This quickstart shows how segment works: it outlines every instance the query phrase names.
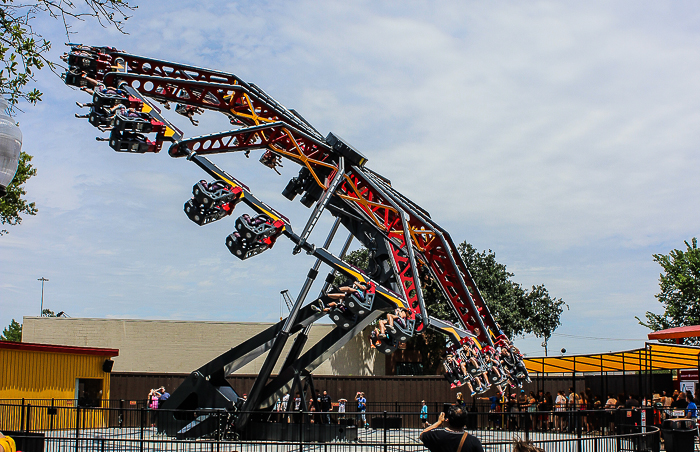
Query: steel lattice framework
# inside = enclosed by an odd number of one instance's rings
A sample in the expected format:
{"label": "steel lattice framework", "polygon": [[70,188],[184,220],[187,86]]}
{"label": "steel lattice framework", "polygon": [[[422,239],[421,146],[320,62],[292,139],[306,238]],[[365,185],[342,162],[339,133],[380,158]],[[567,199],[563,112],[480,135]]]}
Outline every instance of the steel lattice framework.
{"label": "steel lattice framework", "polygon": [[[397,191],[388,180],[367,167],[365,156],[332,132],[325,137],[295,111],[284,107],[256,85],[245,82],[233,74],[127,54],[113,48],[73,45],[63,58],[70,66],[64,77],[66,83],[94,94],[87,117],[91,124],[111,134],[105,141],[116,151],[132,153],[159,152],[164,143],[169,143],[169,156],[191,160],[215,180],[210,183],[202,181],[193,186],[193,198],[184,205],[188,217],[202,226],[230,215],[238,203],[244,203],[258,215],[253,218],[244,214],[236,220],[236,231],[227,238],[227,246],[234,255],[244,260],[272,247],[279,236],[287,236],[295,245],[294,254],[303,251],[317,258],[287,318],[195,371],[167,402],[168,407],[224,409],[235,414],[234,428],[239,433],[245,433],[250,419],[245,412],[269,409],[278,397],[300,385],[302,379],[349,340],[386,313],[402,307],[409,313],[404,325],[387,337],[373,338],[373,346],[382,353],[392,354],[401,343],[431,327],[449,336],[448,353],[457,360],[444,363],[448,374],[457,386],[475,378],[449,366],[474,362],[473,374],[482,374],[498,385],[518,384],[528,377],[519,354],[498,327],[450,235],[431,218],[428,212]],[[259,161],[274,170],[284,158],[300,165],[299,175],[291,179],[282,193],[291,200],[299,194],[303,205],[314,208],[301,233],[295,233],[288,219],[254,195],[246,185],[208,160],[207,155],[240,152],[248,155],[255,150],[264,151]],[[370,286],[363,299],[349,297],[347,304],[329,312],[337,328],[302,356],[310,325],[324,315],[303,304],[322,263],[332,268],[320,296],[325,294],[337,273]],[[209,110],[226,115],[235,129],[188,138],[164,117],[157,103],[170,107],[169,102],[178,103],[175,111],[194,120],[194,115]],[[269,353],[246,402],[241,401],[224,377],[265,352]],[[435,281],[459,320],[459,325],[428,316],[421,284],[427,281]],[[363,271],[341,260],[354,237],[370,251],[370,268]],[[323,246],[317,246],[307,241],[319,218],[327,211],[337,218]],[[212,430],[205,419],[187,421],[182,430],[167,432],[174,435],[201,436]],[[350,232],[340,256],[335,256],[327,250],[341,224]],[[289,336],[298,333],[281,371],[271,382],[267,382]],[[473,349],[473,362],[464,350]]]}

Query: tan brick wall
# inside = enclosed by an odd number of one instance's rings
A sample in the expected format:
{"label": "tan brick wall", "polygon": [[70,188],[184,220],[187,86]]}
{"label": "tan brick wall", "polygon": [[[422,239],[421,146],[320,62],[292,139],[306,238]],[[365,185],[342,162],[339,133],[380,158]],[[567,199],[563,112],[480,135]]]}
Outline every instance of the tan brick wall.
{"label": "tan brick wall", "polygon": [[[64,345],[115,348],[119,350],[119,356],[114,358],[114,372],[141,372],[188,373],[272,325],[271,323],[231,322],[205,322],[161,320],[67,318],[23,317],[23,342]],[[352,375],[361,376],[385,374],[385,357],[369,347],[365,333],[357,336],[317,369],[313,374],[322,375]],[[311,329],[309,340],[305,348],[307,350],[333,329],[335,325],[315,324]],[[257,374],[267,355],[263,355],[240,369],[237,373],[246,374]],[[286,357],[286,352],[292,344],[291,339],[282,355]],[[283,358],[273,372],[278,372]]]}

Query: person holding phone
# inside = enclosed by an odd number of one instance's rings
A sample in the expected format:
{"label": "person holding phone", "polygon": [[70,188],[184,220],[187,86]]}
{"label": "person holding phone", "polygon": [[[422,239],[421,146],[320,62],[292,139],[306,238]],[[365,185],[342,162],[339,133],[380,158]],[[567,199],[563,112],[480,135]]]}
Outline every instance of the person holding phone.
{"label": "person holding phone", "polygon": [[463,430],[467,420],[467,413],[463,408],[456,405],[450,405],[446,411],[441,412],[437,422],[422,431],[420,438],[426,448],[433,452],[483,452],[483,448],[480,440],[476,437]]}

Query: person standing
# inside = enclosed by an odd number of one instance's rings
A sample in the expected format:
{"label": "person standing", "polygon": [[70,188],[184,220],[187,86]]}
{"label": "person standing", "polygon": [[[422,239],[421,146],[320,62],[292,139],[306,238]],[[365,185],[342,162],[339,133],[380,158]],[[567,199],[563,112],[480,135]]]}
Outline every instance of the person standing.
{"label": "person standing", "polygon": [[429,426],[428,419],[428,408],[424,399],[423,401],[422,399],[421,404],[422,404],[419,418],[423,427],[425,428]]}
{"label": "person standing", "polygon": [[170,395],[162,385],[159,389],[160,396],[159,397],[159,407],[162,407],[163,402],[170,398]]}
{"label": "person standing", "polygon": [[640,405],[639,399],[638,401],[633,394],[629,394],[627,401],[625,403],[625,408],[638,408]]}
{"label": "person standing", "polygon": [[289,422],[287,411],[290,397],[288,392],[282,398],[278,400],[280,403],[278,407],[278,411],[280,422],[285,423]]}
{"label": "person standing", "polygon": [[564,412],[566,409],[567,400],[564,394],[564,391],[559,391],[555,400],[555,431],[564,431]]}
{"label": "person standing", "polygon": [[327,424],[331,424],[331,419],[330,412],[332,409],[332,399],[324,389],[323,394],[320,398],[321,412],[322,410],[326,425]]}
{"label": "person standing", "polygon": [[488,421],[489,426],[488,428],[492,430],[496,429],[500,430],[500,426],[501,416],[498,415],[499,409],[499,404],[501,401],[497,395],[493,395],[489,397],[481,397],[477,400],[484,400],[490,402],[489,408]]}
{"label": "person standing", "polygon": [[345,415],[346,411],[346,407],[347,399],[342,398],[338,400],[338,407],[339,419],[345,420],[346,416]]}
{"label": "person standing", "polygon": [[467,415],[464,409],[455,405],[451,405],[446,412],[441,412],[438,421],[434,424],[424,429],[420,435],[420,439],[426,448],[433,452],[483,452],[483,448],[480,440],[476,437],[464,431],[464,426],[466,425]]}
{"label": "person standing", "polygon": [[[366,414],[365,416],[366,408],[366,399],[363,392],[357,392],[355,399],[356,399],[358,405],[357,406],[359,414],[358,415],[358,424],[361,420],[362,426],[367,429],[368,427],[366,420]],[[359,424],[358,427],[362,427]]]}
{"label": "person standing", "polygon": [[297,423],[301,422],[302,418],[301,414],[302,406],[302,400],[299,392],[296,392],[293,409],[294,411],[294,422]]}
{"label": "person standing", "polygon": [[686,416],[689,418],[693,419],[697,418],[697,406],[695,402],[694,403],[694,398],[691,391],[687,391],[686,394],[686,399],[688,403],[688,404],[686,408]]}
{"label": "person standing", "polygon": [[462,408],[463,409],[465,409],[466,405],[463,395],[460,391],[456,395],[456,405]]}
{"label": "person standing", "polygon": [[673,409],[680,410],[684,410],[687,408],[688,404],[685,393],[679,393],[677,397],[677,398],[673,403],[672,401],[671,408]]}

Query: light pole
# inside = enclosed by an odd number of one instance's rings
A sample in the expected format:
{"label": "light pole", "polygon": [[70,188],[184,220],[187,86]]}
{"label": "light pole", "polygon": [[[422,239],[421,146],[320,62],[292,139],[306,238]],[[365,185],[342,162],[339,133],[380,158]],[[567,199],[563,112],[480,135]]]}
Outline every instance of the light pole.
{"label": "light pole", "polygon": [[36,280],[41,281],[42,285],[41,298],[41,311],[40,316],[43,316],[43,305],[44,287],[44,283],[50,280],[43,277],[40,278]]}
{"label": "light pole", "polygon": [[15,175],[18,166],[22,142],[22,135],[20,129],[12,119],[6,112],[8,105],[7,101],[0,95],[0,197],[4,196],[6,192],[6,188],[11,182]]}

